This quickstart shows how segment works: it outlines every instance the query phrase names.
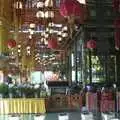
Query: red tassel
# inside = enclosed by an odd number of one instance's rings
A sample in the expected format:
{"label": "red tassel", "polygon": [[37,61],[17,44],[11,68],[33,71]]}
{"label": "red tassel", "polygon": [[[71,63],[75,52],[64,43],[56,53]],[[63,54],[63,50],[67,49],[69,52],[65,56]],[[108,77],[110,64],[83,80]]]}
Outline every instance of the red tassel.
{"label": "red tassel", "polygon": [[115,33],[115,47],[118,51],[120,48],[120,30],[116,30]]}

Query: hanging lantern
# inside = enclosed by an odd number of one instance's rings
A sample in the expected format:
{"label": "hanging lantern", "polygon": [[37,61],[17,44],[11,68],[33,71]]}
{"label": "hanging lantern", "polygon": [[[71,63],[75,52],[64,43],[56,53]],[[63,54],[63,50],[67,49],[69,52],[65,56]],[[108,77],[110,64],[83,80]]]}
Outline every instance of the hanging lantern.
{"label": "hanging lantern", "polygon": [[44,18],[45,16],[43,11],[39,11],[36,13],[36,17],[39,18]]}
{"label": "hanging lantern", "polygon": [[120,0],[113,0],[113,8],[115,11],[119,11],[120,9]]}
{"label": "hanging lantern", "polygon": [[48,40],[48,48],[55,49],[58,47],[58,43],[56,38],[52,38]]}
{"label": "hanging lantern", "polygon": [[53,1],[54,0],[45,0],[45,7],[53,7],[53,3],[54,5]]}
{"label": "hanging lantern", "polygon": [[74,0],[65,0],[63,1],[65,2],[61,3],[60,8],[60,14],[65,17],[69,17],[74,16],[72,17],[78,16],[83,17],[84,13],[84,9],[79,2],[78,2]]}
{"label": "hanging lantern", "polygon": [[46,11],[45,14],[45,18],[54,18],[54,11]]}
{"label": "hanging lantern", "polygon": [[115,19],[114,22],[114,27],[116,28],[120,28],[120,17],[119,17]]}
{"label": "hanging lantern", "polygon": [[96,47],[96,41],[94,40],[89,40],[87,43],[87,48],[91,49],[95,49]]}
{"label": "hanging lantern", "polygon": [[39,8],[43,8],[44,6],[44,2],[40,1],[38,2],[37,3],[36,7]]}
{"label": "hanging lantern", "polygon": [[10,39],[7,41],[7,45],[9,49],[12,48],[16,47],[16,41],[14,39]]}
{"label": "hanging lantern", "polygon": [[18,1],[14,3],[14,8],[17,9],[23,9],[23,3],[20,1]]}

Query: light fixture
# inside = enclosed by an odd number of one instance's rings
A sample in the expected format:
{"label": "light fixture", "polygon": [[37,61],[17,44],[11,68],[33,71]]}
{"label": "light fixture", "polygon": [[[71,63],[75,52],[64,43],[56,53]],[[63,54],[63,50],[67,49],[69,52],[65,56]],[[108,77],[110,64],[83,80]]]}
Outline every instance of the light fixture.
{"label": "light fixture", "polygon": [[62,37],[58,37],[58,41],[62,41]]}
{"label": "light fixture", "polygon": [[55,31],[53,29],[49,29],[49,34],[51,34]]}
{"label": "light fixture", "polygon": [[54,24],[55,23],[51,22],[47,25],[50,27],[54,27]]}
{"label": "light fixture", "polygon": [[19,43],[18,48],[21,48],[21,45]]}
{"label": "light fixture", "polygon": [[46,19],[47,18],[54,18],[54,11],[46,11],[44,15]]}
{"label": "light fixture", "polygon": [[23,3],[20,1],[18,1],[14,3],[14,8],[19,9],[23,9]]}
{"label": "light fixture", "polygon": [[61,36],[62,34],[62,32],[61,31],[57,31],[59,32],[56,34]]}
{"label": "light fixture", "polygon": [[32,35],[30,33],[29,38],[30,39],[32,39]]}
{"label": "light fixture", "polygon": [[18,49],[18,53],[22,52],[20,51],[22,50]]}
{"label": "light fixture", "polygon": [[47,45],[48,45],[48,42],[45,38],[44,40],[44,44]]}
{"label": "light fixture", "polygon": [[44,18],[45,16],[43,11],[39,11],[36,13],[36,17],[39,18]]}
{"label": "light fixture", "polygon": [[62,32],[62,37],[68,37],[68,33],[64,32],[63,34]]}
{"label": "light fixture", "polygon": [[54,0],[45,0],[45,7],[53,7],[53,3],[54,5],[53,1]]}
{"label": "light fixture", "polygon": [[44,37],[47,38],[49,37],[49,34],[46,33]]}
{"label": "light fixture", "polygon": [[43,8],[44,6],[44,2],[40,1],[38,2],[37,3],[36,7],[39,8]]}
{"label": "light fixture", "polygon": [[86,4],[86,0],[76,0],[81,4]]}
{"label": "light fixture", "polygon": [[33,28],[31,29],[35,28],[36,25],[33,23],[32,22],[29,26],[31,27],[29,28]]}
{"label": "light fixture", "polygon": [[62,29],[62,31],[67,31],[68,29],[67,25],[66,27],[65,25]]}
{"label": "light fixture", "polygon": [[34,30],[33,29],[29,29],[30,35],[33,35],[34,34]]}

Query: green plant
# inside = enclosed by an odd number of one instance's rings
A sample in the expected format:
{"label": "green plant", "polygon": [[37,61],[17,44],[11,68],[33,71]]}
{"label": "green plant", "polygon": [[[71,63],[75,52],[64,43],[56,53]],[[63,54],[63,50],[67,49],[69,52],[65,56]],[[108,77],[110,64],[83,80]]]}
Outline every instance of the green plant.
{"label": "green plant", "polygon": [[4,83],[0,83],[0,94],[7,94],[8,92],[8,85]]}
{"label": "green plant", "polygon": [[15,94],[17,90],[17,86],[13,85],[11,85],[11,87],[10,85],[8,89],[9,93]]}

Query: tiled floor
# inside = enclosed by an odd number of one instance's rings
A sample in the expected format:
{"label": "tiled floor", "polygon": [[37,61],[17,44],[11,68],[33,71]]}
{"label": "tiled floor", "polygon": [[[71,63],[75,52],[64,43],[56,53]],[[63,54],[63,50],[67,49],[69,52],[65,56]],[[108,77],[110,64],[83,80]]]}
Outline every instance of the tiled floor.
{"label": "tiled floor", "polygon": [[[69,120],[81,120],[81,115],[79,111],[75,111],[77,112],[61,112],[64,113],[68,113],[69,115]],[[58,115],[61,113],[57,112],[55,113],[46,113],[45,115],[45,119],[43,120],[58,120]],[[21,114],[20,117],[21,119],[19,120],[34,120],[34,118],[35,114]],[[0,120],[9,120],[8,117],[8,115],[0,115]],[[100,114],[96,114],[98,115],[94,115],[94,120],[102,120],[102,117],[101,119]]]}
{"label": "tiled floor", "polygon": [[[69,114],[69,118],[71,118],[68,120],[80,120],[80,112],[68,112],[70,113],[66,112]],[[58,120],[58,114],[60,113],[49,113],[45,114],[46,118],[45,116],[45,120]],[[25,115],[21,115],[20,114],[21,118],[20,120],[34,120],[34,117],[33,116],[35,115],[31,114],[23,114]],[[0,120],[9,120],[8,117],[8,115],[0,115]]]}

